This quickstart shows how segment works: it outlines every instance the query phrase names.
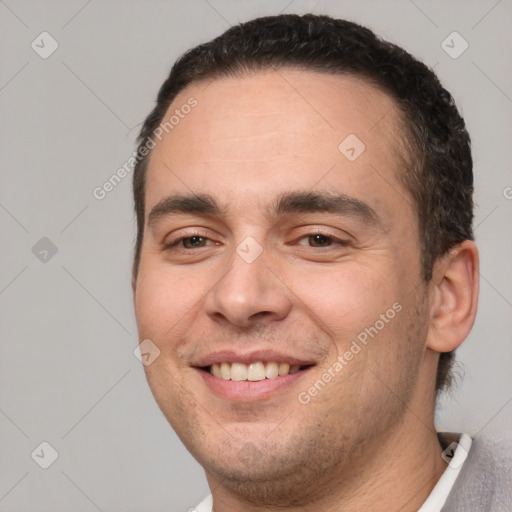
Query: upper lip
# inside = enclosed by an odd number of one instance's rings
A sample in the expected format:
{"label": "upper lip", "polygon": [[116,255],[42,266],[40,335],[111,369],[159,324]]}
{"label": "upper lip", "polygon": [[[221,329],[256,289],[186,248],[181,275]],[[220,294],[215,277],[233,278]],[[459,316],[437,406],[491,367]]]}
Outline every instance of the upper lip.
{"label": "upper lip", "polygon": [[258,350],[246,351],[222,350],[200,356],[194,359],[192,366],[199,367],[208,367],[215,363],[236,363],[234,362],[249,364],[257,362],[265,362],[288,363],[291,365],[300,365],[302,366],[315,364],[313,360],[299,358],[272,350]]}

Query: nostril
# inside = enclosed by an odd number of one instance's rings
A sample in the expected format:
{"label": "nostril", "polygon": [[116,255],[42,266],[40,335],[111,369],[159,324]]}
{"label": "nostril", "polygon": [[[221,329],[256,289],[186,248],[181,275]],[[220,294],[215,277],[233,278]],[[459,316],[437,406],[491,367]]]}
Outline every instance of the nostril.
{"label": "nostril", "polygon": [[263,311],[256,313],[252,315],[251,315],[250,319],[255,318],[259,318],[270,315],[273,313],[269,311]]}

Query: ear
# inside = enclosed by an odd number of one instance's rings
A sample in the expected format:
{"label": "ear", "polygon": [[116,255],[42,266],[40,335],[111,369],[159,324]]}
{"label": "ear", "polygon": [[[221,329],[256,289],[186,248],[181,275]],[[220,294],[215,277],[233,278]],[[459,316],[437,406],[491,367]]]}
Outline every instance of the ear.
{"label": "ear", "polygon": [[466,240],[453,248],[434,265],[433,275],[430,285],[430,327],[427,342],[427,347],[437,352],[449,352],[459,347],[468,335],[474,323],[477,308],[479,287],[479,259],[478,250],[474,242]]}

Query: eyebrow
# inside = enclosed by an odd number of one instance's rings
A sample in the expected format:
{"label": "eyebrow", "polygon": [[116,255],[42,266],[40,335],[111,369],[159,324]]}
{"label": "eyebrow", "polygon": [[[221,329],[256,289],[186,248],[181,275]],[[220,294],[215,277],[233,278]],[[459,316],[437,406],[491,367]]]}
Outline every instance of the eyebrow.
{"label": "eyebrow", "polygon": [[279,197],[271,206],[269,212],[271,215],[277,217],[297,213],[330,213],[354,218],[375,225],[381,225],[380,218],[373,208],[366,203],[360,200],[342,193],[323,193],[308,191],[303,192],[296,192],[286,193]]}
{"label": "eyebrow", "polygon": [[[380,217],[367,203],[353,197],[340,193],[332,193],[305,191],[296,191],[283,194],[271,203],[266,212],[272,217],[281,217],[292,214],[303,213],[330,213],[354,218],[375,226],[383,226]],[[185,214],[212,216],[221,216],[226,214],[228,209],[220,205],[215,198],[207,194],[194,194],[184,195],[176,194],[164,197],[152,208],[148,218],[148,225],[152,227],[160,218],[174,215]]]}
{"label": "eyebrow", "polygon": [[188,195],[170,195],[165,197],[161,200],[152,208],[148,218],[148,225],[151,226],[163,217],[179,214],[194,214],[214,216],[220,216],[226,212],[211,195],[205,194],[192,194]]}

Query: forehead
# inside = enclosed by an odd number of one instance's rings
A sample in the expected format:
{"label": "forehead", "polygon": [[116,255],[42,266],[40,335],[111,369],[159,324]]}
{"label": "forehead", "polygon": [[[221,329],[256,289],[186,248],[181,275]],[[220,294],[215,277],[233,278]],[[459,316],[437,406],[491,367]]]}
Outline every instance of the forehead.
{"label": "forehead", "polygon": [[[150,156],[146,186],[148,208],[155,204],[170,186],[182,191],[222,193],[227,199],[248,198],[256,195],[287,191],[291,188],[312,189],[316,187],[361,195],[365,187],[370,196],[376,180],[381,188],[385,181],[393,184],[388,194],[395,195],[401,186],[396,178],[401,152],[401,118],[394,100],[380,89],[358,77],[291,69],[247,73],[241,76],[215,79],[191,84],[176,97],[164,117],[163,123],[174,117]],[[373,199],[378,203],[383,201],[377,193]],[[183,106],[196,102],[192,109]]]}
{"label": "forehead", "polygon": [[[281,145],[276,145],[270,157],[283,152],[301,136],[316,145],[322,141],[327,145],[350,133],[356,134],[370,145],[377,139],[391,148],[396,145],[396,132],[400,125],[401,118],[394,100],[385,92],[361,78],[349,75],[339,75],[293,69],[277,69],[279,70],[253,72],[236,77],[227,77],[192,84],[176,96],[163,120],[169,119],[175,111],[181,108],[193,97],[198,104],[189,117],[196,122],[181,122],[169,132],[169,142],[181,135],[193,145],[194,155],[190,155],[189,147],[175,147],[176,155],[186,151],[188,157],[202,158],[209,148],[201,148],[202,142],[231,138],[234,146],[222,145],[226,152],[218,154],[232,157],[237,146],[236,140],[248,136],[252,138],[253,154],[261,152],[261,145],[257,144],[257,139],[275,135]],[[239,147],[243,159],[249,147]],[[267,151],[270,147],[262,141]],[[311,149],[309,144],[304,149]]]}

